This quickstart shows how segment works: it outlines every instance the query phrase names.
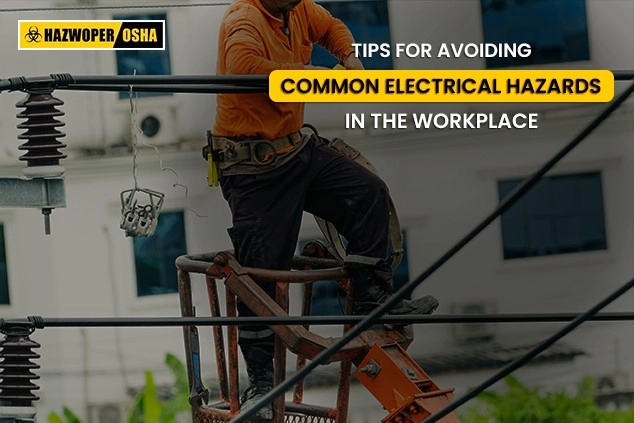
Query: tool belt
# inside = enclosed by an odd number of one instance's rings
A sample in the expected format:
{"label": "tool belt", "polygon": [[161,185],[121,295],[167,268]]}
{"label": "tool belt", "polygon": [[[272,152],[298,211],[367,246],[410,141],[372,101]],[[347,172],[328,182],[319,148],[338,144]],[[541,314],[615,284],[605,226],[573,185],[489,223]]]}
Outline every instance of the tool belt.
{"label": "tool belt", "polygon": [[276,161],[278,154],[282,154],[293,150],[297,144],[301,142],[303,135],[298,131],[283,137],[271,140],[259,139],[251,139],[237,140],[213,135],[209,130],[207,133],[207,145],[203,150],[203,156],[206,160],[210,154],[218,169],[223,170],[237,163],[259,166],[271,165]]}

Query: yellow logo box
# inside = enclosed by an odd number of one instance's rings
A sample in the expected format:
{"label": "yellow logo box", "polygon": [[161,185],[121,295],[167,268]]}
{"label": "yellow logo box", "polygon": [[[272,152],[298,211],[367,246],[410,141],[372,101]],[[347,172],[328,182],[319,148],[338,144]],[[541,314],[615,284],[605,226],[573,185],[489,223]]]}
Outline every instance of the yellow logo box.
{"label": "yellow logo box", "polygon": [[32,21],[18,20],[18,50],[46,50],[50,49],[65,50],[98,50],[102,49],[113,50],[125,49],[144,50],[165,50],[165,20],[76,20],[66,21],[54,20]]}
{"label": "yellow logo box", "polygon": [[610,102],[614,96],[614,75],[609,70],[378,70],[344,71],[322,70],[278,70],[272,72],[269,79],[269,97],[276,102],[444,102],[500,102],[504,103],[545,102]]}

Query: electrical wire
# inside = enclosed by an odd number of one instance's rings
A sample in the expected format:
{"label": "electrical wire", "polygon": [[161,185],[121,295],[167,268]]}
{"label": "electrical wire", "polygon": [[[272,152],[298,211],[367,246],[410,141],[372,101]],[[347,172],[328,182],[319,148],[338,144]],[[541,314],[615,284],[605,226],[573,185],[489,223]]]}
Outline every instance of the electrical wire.
{"label": "electrical wire", "polygon": [[[60,317],[50,318],[38,316],[30,316],[25,319],[0,319],[0,331],[5,331],[15,325],[31,325],[38,329],[57,327],[75,328],[80,327],[172,327],[195,326],[238,326],[258,324],[271,326],[304,324],[313,325],[340,325],[353,324],[363,320],[366,316],[348,315],[334,315],[330,316],[301,316],[243,317],[182,317],[178,316],[170,317]],[[558,323],[569,322],[578,317],[581,313],[538,313],[530,314],[512,313],[510,314],[487,314],[437,315],[388,315],[380,317],[374,323],[393,324],[445,324],[468,323]],[[611,312],[597,314],[588,320],[599,322],[634,321],[634,312]]]}
{"label": "electrical wire", "polygon": [[[139,127],[136,121],[136,103],[138,100],[138,94],[133,93],[133,85],[130,83],[129,88],[130,120],[130,129],[132,145],[133,163],[133,167],[132,172],[134,183],[134,189],[138,190],[137,170],[138,166],[137,157],[137,128],[142,134],[143,132]],[[136,68],[134,71],[134,75],[136,75]]]}
{"label": "electrical wire", "polygon": [[[133,179],[134,177],[135,190],[138,189],[137,176],[136,177],[138,164],[137,155],[137,134],[143,135],[144,133],[137,121],[138,109],[138,93],[133,92],[133,86],[131,83],[129,87],[130,113],[130,119],[133,155]],[[158,147],[142,140],[141,144],[147,147],[155,150],[159,163],[159,167],[162,172],[169,171],[176,177],[175,181],[172,185],[173,189],[177,187],[184,189],[185,195],[186,208],[199,218],[205,218],[209,216],[199,213],[190,206],[189,196],[189,189],[186,185],[179,183],[179,174],[171,167],[164,166],[162,157]],[[134,76],[136,76],[136,70],[134,70]]]}

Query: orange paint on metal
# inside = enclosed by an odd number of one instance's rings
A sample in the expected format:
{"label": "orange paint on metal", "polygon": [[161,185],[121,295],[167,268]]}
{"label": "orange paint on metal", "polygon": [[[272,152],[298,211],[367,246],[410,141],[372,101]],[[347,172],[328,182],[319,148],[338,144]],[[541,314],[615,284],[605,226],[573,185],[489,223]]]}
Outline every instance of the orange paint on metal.
{"label": "orange paint on metal", "polygon": [[[383,406],[391,414],[381,421],[386,423],[409,422],[418,422],[422,420],[450,403],[453,397],[453,389],[440,389],[414,360],[397,344],[381,347],[375,344],[355,371],[355,375],[368,390]],[[450,414],[439,421],[443,423],[460,423],[455,414]]]}

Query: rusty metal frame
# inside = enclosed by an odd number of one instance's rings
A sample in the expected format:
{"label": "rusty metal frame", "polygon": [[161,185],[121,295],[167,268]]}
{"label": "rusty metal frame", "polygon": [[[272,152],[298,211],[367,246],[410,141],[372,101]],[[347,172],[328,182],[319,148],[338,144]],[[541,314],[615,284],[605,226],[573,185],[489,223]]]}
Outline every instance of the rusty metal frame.
{"label": "rusty metal frame", "polygon": [[[220,303],[216,282],[224,280],[226,299],[226,315],[234,319],[237,313],[236,304],[238,298],[259,317],[289,317],[289,283],[303,283],[302,317],[310,315],[314,281],[335,279],[346,293],[346,314],[351,314],[354,306],[354,292],[345,267],[339,262],[332,259],[325,247],[318,243],[309,243],[302,253],[315,256],[295,256],[291,271],[259,269],[241,266],[229,251],[193,256],[181,256],[177,261],[179,280],[179,292],[183,317],[194,317],[190,272],[204,273],[211,316],[221,318]],[[287,403],[283,394],[273,398],[273,423],[347,423],[352,370],[353,363],[358,367],[367,361],[373,350],[400,351],[402,356],[413,339],[412,325],[377,326],[365,331],[342,347],[327,362],[339,361],[339,380],[334,408],[303,404],[303,378],[296,383],[292,401]],[[227,422],[239,415],[238,325],[227,327],[227,343],[219,325],[212,328],[219,388],[219,401],[210,405],[208,391],[202,384],[197,330],[195,326],[183,329],[193,418],[194,423],[211,422]],[[297,324],[269,324],[275,335],[274,372],[274,386],[279,386],[286,378],[287,350],[297,354],[296,371],[303,369],[308,361],[330,347],[338,339],[324,338],[310,331],[309,323]],[[437,409],[450,397],[445,394],[454,390],[441,391],[434,385],[436,392],[421,391],[419,397],[411,399],[406,411],[391,410],[394,421],[415,408],[421,412],[430,409]],[[275,283],[275,299],[269,297],[259,284]],[[381,385],[386,384],[385,376],[396,383],[403,380],[395,377],[390,372],[381,377]],[[345,323],[342,336],[353,327],[353,323]],[[360,377],[356,377],[365,385],[369,378]],[[379,401],[385,406],[384,397],[378,396]],[[446,421],[458,421],[453,416]]]}
{"label": "rusty metal frame", "polygon": [[[255,311],[258,316],[288,316],[289,304],[288,288],[290,283],[304,283],[304,294],[302,302],[302,316],[310,315],[312,299],[312,282],[320,280],[334,280],[347,290],[346,312],[351,313],[353,295],[347,272],[340,262],[326,257],[324,250],[309,244],[306,250],[321,257],[295,256],[291,271],[259,269],[240,266],[230,251],[184,256],[177,258],[180,303],[182,317],[196,317],[196,312],[193,303],[190,273],[204,274],[211,316],[221,317],[220,302],[216,282],[224,279],[227,317],[235,317],[237,297]],[[228,326],[226,343],[221,326],[212,326],[219,394],[218,402],[207,405],[208,392],[201,384],[200,360],[194,358],[197,348],[197,330],[195,326],[188,326],[183,329],[193,422],[227,422],[239,413],[239,389],[237,326]],[[332,357],[329,362],[340,361],[339,378],[336,403],[332,408],[303,404],[303,380],[297,383],[292,401],[287,403],[281,395],[274,402],[274,423],[347,423],[352,363],[359,363],[374,344],[384,345],[397,343],[405,348],[413,341],[412,326],[403,326],[389,331],[369,330],[353,340]],[[305,325],[276,325],[270,327],[276,335],[274,384],[279,384],[285,379],[286,351],[289,350],[297,355],[296,370],[303,368],[307,361],[332,345],[335,339],[322,337],[310,331],[310,326]],[[255,281],[262,283],[276,283],[276,299],[271,299]],[[349,324],[343,327],[344,334],[353,324]]]}

